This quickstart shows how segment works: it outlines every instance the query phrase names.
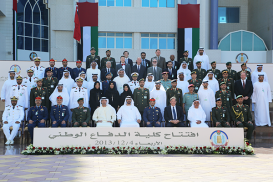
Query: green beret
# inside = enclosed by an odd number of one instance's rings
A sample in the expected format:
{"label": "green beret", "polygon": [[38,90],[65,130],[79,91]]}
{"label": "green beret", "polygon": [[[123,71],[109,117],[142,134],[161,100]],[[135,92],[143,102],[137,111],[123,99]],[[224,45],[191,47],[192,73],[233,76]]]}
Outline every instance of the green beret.
{"label": "green beret", "polygon": [[226,65],[230,65],[231,63],[232,62],[227,62]]}
{"label": "green beret", "polygon": [[211,62],[211,66],[213,63],[216,63],[216,61],[212,61],[214,62]]}
{"label": "green beret", "polygon": [[221,87],[222,84],[226,84],[226,82],[221,82],[220,85]]}
{"label": "green beret", "polygon": [[244,98],[243,97],[242,95],[238,95],[236,98],[236,99],[240,98]]}
{"label": "green beret", "polygon": [[145,81],[144,78],[141,78],[139,81],[139,82],[144,81]]}
{"label": "green beret", "polygon": [[80,98],[76,101],[79,102],[81,100],[85,100],[82,98]]}
{"label": "green beret", "polygon": [[197,61],[196,64],[201,63],[203,63],[201,61]]}
{"label": "green beret", "polygon": [[192,74],[196,74],[196,71],[192,71],[191,74],[192,76]]}

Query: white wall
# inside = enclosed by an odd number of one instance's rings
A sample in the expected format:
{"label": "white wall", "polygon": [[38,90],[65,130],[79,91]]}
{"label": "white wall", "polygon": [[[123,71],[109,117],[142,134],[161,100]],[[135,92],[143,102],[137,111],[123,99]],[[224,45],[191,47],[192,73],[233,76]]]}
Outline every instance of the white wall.
{"label": "white wall", "polygon": [[200,47],[204,47],[205,49],[209,49],[209,40],[210,22],[210,0],[198,0],[197,3],[200,4]]}

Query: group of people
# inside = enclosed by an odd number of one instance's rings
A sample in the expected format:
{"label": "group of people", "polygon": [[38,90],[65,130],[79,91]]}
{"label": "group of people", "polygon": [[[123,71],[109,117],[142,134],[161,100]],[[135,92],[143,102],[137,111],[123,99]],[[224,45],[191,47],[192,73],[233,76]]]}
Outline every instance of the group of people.
{"label": "group of people", "polygon": [[[111,57],[111,50],[106,50],[106,57],[101,59],[95,54],[96,50],[91,47],[90,54],[86,59],[86,69],[82,67],[82,61],[76,61],[76,68],[69,68],[67,60],[62,60],[63,67],[56,68],[54,59],[49,60],[49,68],[40,67],[40,57],[34,58],[34,65],[27,70],[27,77],[23,78],[10,69],[8,79],[2,87],[1,98],[6,106],[3,116],[3,129],[7,139],[6,144],[12,144],[22,121],[26,120],[31,139],[33,139],[33,128],[49,126],[54,127],[65,127],[69,125],[75,127],[83,126],[106,127],[137,127],[141,126],[152,127],[161,127],[164,120],[166,127],[209,127],[207,122],[213,121],[211,126],[220,127],[230,127],[233,120],[237,127],[248,127],[247,139],[251,138],[254,127],[250,110],[250,98],[252,97],[256,126],[271,125],[269,114],[269,102],[271,102],[271,91],[267,76],[263,69],[263,65],[257,65],[257,69],[251,74],[246,69],[246,63],[241,64],[242,71],[238,72],[231,69],[232,65],[230,62],[226,63],[227,69],[221,71],[216,68],[216,62],[210,62],[211,68],[209,70],[209,58],[205,53],[204,48],[200,48],[193,60],[188,57],[188,51],[184,51],[184,57],[176,61],[174,55],[170,55],[170,60],[166,62],[159,49],[155,51],[156,56],[150,61],[146,59],[146,53],[142,52],[134,66],[128,51],[124,51],[119,64]],[[13,131],[8,129],[13,125]]]}

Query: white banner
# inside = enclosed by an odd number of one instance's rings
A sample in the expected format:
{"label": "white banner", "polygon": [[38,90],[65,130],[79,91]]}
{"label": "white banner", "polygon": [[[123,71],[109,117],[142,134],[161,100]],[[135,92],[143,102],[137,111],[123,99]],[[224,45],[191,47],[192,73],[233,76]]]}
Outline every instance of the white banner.
{"label": "white banner", "polygon": [[240,147],[244,148],[244,135],[243,128],[83,128],[34,128],[34,147],[51,147],[80,146],[90,146],[113,147],[122,146],[137,147],[141,146],[145,147],[149,147],[182,146],[192,147],[193,146],[212,146],[216,147],[221,146]]}

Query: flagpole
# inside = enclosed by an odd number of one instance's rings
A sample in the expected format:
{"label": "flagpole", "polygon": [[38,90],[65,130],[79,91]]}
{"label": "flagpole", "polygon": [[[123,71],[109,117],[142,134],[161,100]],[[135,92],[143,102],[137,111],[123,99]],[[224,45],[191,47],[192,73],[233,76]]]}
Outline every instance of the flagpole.
{"label": "flagpole", "polygon": [[[74,41],[73,44],[74,57],[74,61],[77,61],[77,42],[74,38],[73,40]],[[74,0],[74,4],[73,2],[74,6],[73,4],[74,8],[73,7],[74,11],[73,12],[77,11],[76,10],[77,0]]]}

